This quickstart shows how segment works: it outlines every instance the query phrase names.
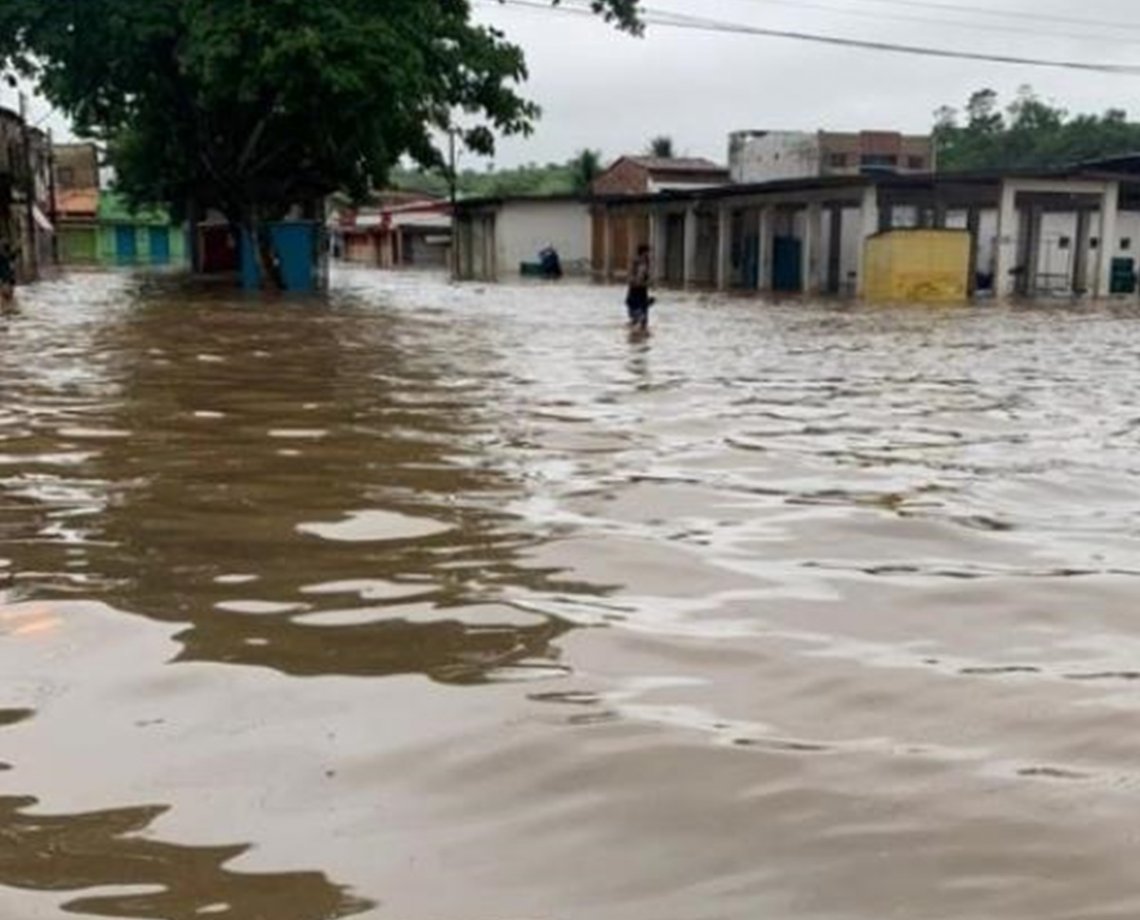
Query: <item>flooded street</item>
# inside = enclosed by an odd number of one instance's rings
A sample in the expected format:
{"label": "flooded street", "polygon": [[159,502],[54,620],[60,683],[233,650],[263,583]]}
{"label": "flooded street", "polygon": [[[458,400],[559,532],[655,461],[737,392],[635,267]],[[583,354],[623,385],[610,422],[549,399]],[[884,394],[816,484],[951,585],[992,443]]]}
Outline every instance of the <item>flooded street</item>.
{"label": "flooded street", "polygon": [[87,275],[20,291],[21,311],[0,320],[0,917],[315,920],[354,916],[400,920],[926,920],[1122,920],[1139,915],[1140,690],[1140,308],[877,309],[664,296],[651,340],[631,342],[622,327],[621,290],[580,287],[452,287],[439,280],[343,270],[325,301],[263,302],[160,278]]}

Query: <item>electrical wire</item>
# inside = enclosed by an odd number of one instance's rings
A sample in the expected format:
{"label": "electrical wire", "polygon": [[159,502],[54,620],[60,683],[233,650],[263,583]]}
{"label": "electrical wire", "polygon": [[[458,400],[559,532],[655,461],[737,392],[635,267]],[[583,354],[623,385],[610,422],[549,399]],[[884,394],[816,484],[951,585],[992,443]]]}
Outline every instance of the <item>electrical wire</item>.
{"label": "electrical wire", "polygon": [[955,12],[1025,21],[1036,21],[1090,27],[1100,27],[1117,30],[1140,31],[1140,22],[1134,21],[1129,22],[1091,19],[1080,17],[1034,12],[1009,11],[970,5],[920,0],[861,0],[866,2],[902,8]]}
{"label": "electrical wire", "polygon": [[[750,2],[782,6],[797,9],[815,10],[844,16],[882,21],[886,19],[941,27],[946,26],[974,31],[997,32],[1010,34],[1039,36],[1067,40],[1090,41],[1135,46],[1140,45],[1140,36],[1130,38],[1108,35],[1027,28],[1010,24],[971,22],[949,19],[853,8],[810,0],[750,0]],[[922,4],[908,4],[908,8],[926,6]],[[884,0],[871,0],[871,2],[884,2]],[[949,8],[940,4],[938,8]],[[1133,27],[1140,30],[1140,24]],[[956,10],[960,8],[948,7]]]}
{"label": "electrical wire", "polygon": [[[707,32],[772,38],[887,53],[1032,67],[1140,77],[1140,65],[1111,64],[975,52],[901,43],[851,38],[804,31],[769,28],[699,17],[641,6],[640,14],[644,23],[665,27]],[[506,5],[561,14],[594,16],[589,8],[564,5],[552,6],[540,0],[497,0]]]}

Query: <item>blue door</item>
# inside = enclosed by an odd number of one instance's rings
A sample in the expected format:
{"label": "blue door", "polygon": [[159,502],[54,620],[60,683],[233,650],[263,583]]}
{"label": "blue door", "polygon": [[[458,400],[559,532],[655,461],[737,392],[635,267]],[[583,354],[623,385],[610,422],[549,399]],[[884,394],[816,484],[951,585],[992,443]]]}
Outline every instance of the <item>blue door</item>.
{"label": "blue door", "polygon": [[799,292],[802,286],[802,243],[796,237],[775,237],[773,251],[773,290],[780,292]]}
{"label": "blue door", "polygon": [[117,264],[124,265],[134,264],[137,260],[137,243],[135,227],[127,225],[120,225],[115,227],[116,255]]}
{"label": "blue door", "polygon": [[152,227],[148,230],[151,263],[155,265],[168,265],[171,260],[171,251],[169,229],[165,227]]}

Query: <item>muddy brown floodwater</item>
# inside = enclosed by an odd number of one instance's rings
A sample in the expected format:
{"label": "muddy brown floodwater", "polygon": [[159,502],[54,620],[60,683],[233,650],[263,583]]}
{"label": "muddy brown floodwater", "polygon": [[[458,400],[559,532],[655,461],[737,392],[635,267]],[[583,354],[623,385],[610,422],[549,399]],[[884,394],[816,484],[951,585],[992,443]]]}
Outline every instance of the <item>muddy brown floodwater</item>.
{"label": "muddy brown floodwater", "polygon": [[452,288],[439,279],[341,271],[328,299],[269,303],[132,275],[80,276],[20,292],[21,310],[0,320],[0,917],[309,920],[359,916],[403,920],[926,920],[1134,920],[1140,909],[1140,308],[881,309],[665,297],[650,341],[630,341],[621,327],[621,292],[585,287]]}

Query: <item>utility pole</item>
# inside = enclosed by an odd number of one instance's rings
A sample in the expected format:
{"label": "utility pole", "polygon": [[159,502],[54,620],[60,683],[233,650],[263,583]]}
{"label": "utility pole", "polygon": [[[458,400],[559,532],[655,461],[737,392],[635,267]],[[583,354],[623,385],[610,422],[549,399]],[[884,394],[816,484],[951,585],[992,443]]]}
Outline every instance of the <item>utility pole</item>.
{"label": "utility pole", "polygon": [[23,150],[25,165],[25,181],[24,185],[26,226],[27,230],[25,242],[26,248],[26,263],[28,270],[28,281],[38,280],[38,267],[37,234],[35,218],[35,198],[36,178],[32,158],[31,128],[28,122],[28,104],[26,94],[20,93],[19,106],[22,128]]}
{"label": "utility pole", "polygon": [[47,136],[48,140],[49,172],[50,218],[53,229],[51,237],[51,253],[53,266],[58,266],[60,262],[60,251],[59,214],[57,196],[56,163],[53,132],[49,129]]}
{"label": "utility pole", "polygon": [[457,130],[454,126],[448,128],[449,140],[449,166],[448,173],[451,219],[451,266],[453,278],[458,278],[459,270],[459,229],[457,217],[457,164],[456,141]]}
{"label": "utility pole", "polygon": [[456,139],[457,129],[449,128],[449,172],[448,176],[449,180],[450,202],[453,210],[457,201],[457,164]]}

